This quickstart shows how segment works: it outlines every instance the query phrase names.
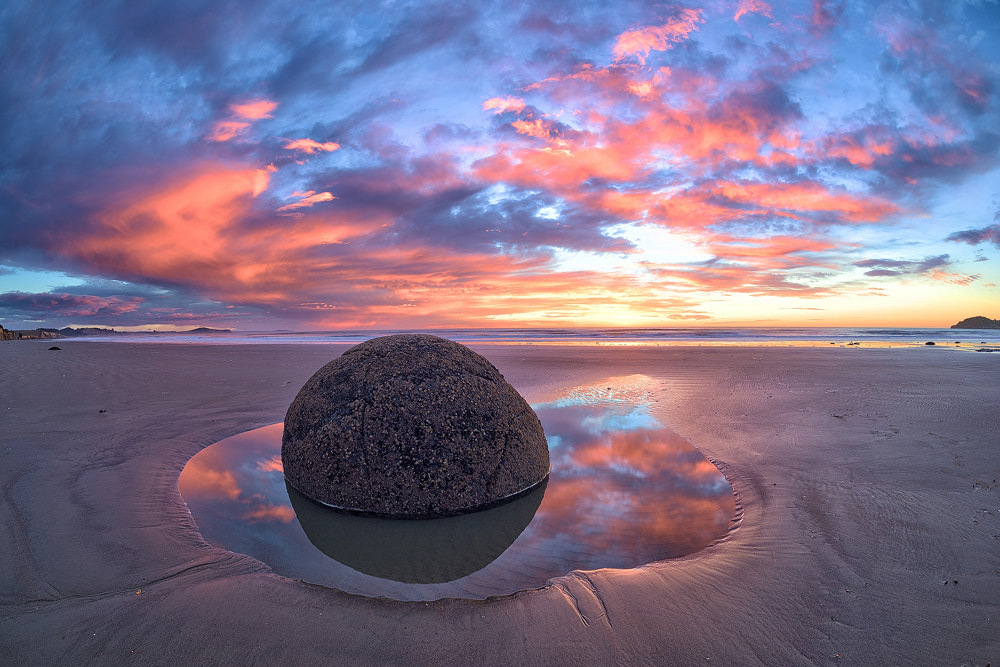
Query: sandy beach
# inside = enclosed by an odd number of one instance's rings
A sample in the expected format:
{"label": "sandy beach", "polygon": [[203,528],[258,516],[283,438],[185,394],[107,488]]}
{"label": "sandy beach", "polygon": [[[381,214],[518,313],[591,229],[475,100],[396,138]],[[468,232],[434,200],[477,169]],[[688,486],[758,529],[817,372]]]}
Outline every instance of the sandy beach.
{"label": "sandy beach", "polygon": [[639,372],[657,380],[652,415],[698,447],[728,477],[737,494],[738,521],[724,539],[693,555],[629,570],[575,571],[543,588],[500,599],[409,603],[363,598],[278,576],[256,559],[212,547],[201,537],[177,489],[177,477],[190,456],[225,437],[279,421],[307,377],[348,346],[144,344],[63,340],[55,341],[0,342],[0,477],[1,481],[0,664],[370,664],[983,665],[1000,659],[1000,354],[938,349],[526,346],[476,346],[531,403],[575,386]]}

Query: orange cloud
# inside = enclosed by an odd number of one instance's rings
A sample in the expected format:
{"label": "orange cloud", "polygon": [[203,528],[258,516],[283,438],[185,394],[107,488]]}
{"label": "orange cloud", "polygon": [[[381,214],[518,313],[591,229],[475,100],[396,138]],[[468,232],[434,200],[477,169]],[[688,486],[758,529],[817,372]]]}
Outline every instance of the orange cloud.
{"label": "orange cloud", "polygon": [[[218,256],[220,232],[231,222],[247,212],[252,199],[267,189],[270,169],[234,168],[218,165],[206,165],[200,169],[160,188],[114,207],[100,216],[100,232],[117,236],[129,244],[145,246],[141,261],[147,264],[172,264],[184,257],[209,261]],[[91,242],[83,241],[85,251],[100,252],[115,252],[105,243],[110,239],[104,238]]]}
{"label": "orange cloud", "polygon": [[258,470],[265,472],[283,472],[283,466],[280,454],[276,454],[270,458],[259,461],[257,466]]}
{"label": "orange cloud", "polygon": [[296,518],[294,510],[290,505],[270,505],[261,503],[261,504],[252,505],[244,514],[244,518],[251,521],[271,521],[275,520],[287,523],[293,522]]}
{"label": "orange cloud", "polygon": [[[87,234],[59,246],[60,251],[112,275],[135,276],[166,284],[195,284],[209,299],[246,304],[279,304],[290,312],[331,313],[330,326],[345,326],[419,319],[427,326],[487,320],[500,313],[547,310],[557,317],[584,317],[593,307],[628,307],[641,301],[657,308],[666,302],[655,290],[640,294],[635,286],[614,295],[618,281],[603,274],[552,274],[545,256],[523,258],[416,244],[390,244],[394,218],[383,209],[316,210],[303,206],[295,225],[259,224],[264,202],[255,198],[266,186],[270,171],[205,164],[195,172],[167,179],[145,191],[123,194],[119,202],[94,217]],[[313,201],[330,200],[332,194],[295,193]],[[423,188],[435,180],[433,173],[422,176],[413,186]]]}
{"label": "orange cloud", "polygon": [[629,81],[627,88],[629,92],[637,97],[644,98],[652,97],[654,90],[652,81]]}
{"label": "orange cloud", "polygon": [[[796,219],[822,219],[829,222],[876,222],[900,211],[896,205],[876,197],[851,193],[813,181],[785,183],[707,181],[700,185],[663,192],[637,186],[659,161],[673,154],[691,176],[710,174],[724,161],[738,160],[762,166],[802,162],[819,149],[812,145],[802,145],[796,132],[769,118],[760,117],[745,97],[734,97],[722,111],[706,109],[696,98],[688,109],[655,104],[639,116],[626,121],[594,115],[587,121],[595,126],[592,131],[574,133],[543,150],[526,146],[508,146],[473,165],[475,175],[483,180],[507,182],[531,188],[541,179],[549,190],[566,199],[627,219],[652,221],[684,228],[697,228],[752,216],[774,215]],[[552,134],[544,120],[513,122],[520,134],[549,140]],[[891,149],[887,143],[869,142],[865,149],[867,155],[885,154]],[[624,189],[583,187],[594,179],[629,186]],[[846,140],[839,146],[856,161],[862,160]],[[606,95],[613,96],[623,91],[604,89]],[[591,78],[591,82],[612,80]]]}
{"label": "orange cloud", "polygon": [[305,192],[296,192],[291,195],[293,197],[300,197],[299,201],[283,206],[277,209],[279,212],[288,211],[311,206],[315,204],[333,200],[337,198],[329,192],[316,193],[312,190]]}
{"label": "orange cloud", "polygon": [[931,274],[932,278],[952,284],[963,286],[967,286],[972,284],[982,278],[981,274],[956,274],[944,272],[935,272]]}
{"label": "orange cloud", "polygon": [[[766,100],[774,94],[767,90],[750,89],[728,97],[710,107],[701,100],[712,82],[671,75],[671,82],[684,88],[688,107],[654,101],[643,112],[627,120],[591,113],[585,121],[592,129],[565,136],[553,150],[539,150],[525,146],[504,146],[496,154],[473,165],[477,177],[531,187],[541,177],[549,190],[566,199],[604,210],[626,219],[652,219],[674,226],[694,228],[754,215],[772,214],[799,219],[820,214],[828,221],[874,222],[898,212],[898,207],[883,199],[847,192],[815,182],[791,183],[711,183],[663,192],[635,186],[658,164],[673,157],[692,178],[711,175],[725,162],[740,161],[760,166],[793,165],[841,154],[858,164],[871,164],[875,156],[891,153],[891,143],[867,138],[863,147],[846,139],[819,147],[813,143],[803,144],[788,120],[770,113],[757,99]],[[596,70],[586,70],[586,84],[599,86],[588,95],[597,105],[612,104],[624,95],[655,89],[655,81],[666,75],[656,72],[643,88],[636,88],[637,81],[602,75]],[[541,119],[515,122],[515,130],[527,136],[547,138],[552,134]],[[624,189],[582,187],[596,178],[603,182],[628,184]],[[562,85],[579,80],[556,82]]]}
{"label": "orange cloud", "polygon": [[208,138],[213,141],[220,142],[225,142],[242,135],[249,128],[250,124],[242,121],[219,121],[214,125],[211,133]]}
{"label": "orange cloud", "polygon": [[757,13],[773,19],[770,5],[762,0],[741,0],[733,19],[737,22],[743,16],[749,13]]}
{"label": "orange cloud", "polygon": [[548,96],[556,101],[577,103],[586,90],[588,86],[597,86],[599,90],[620,90],[626,86],[617,82],[627,81],[627,69],[635,69],[625,65],[610,67],[596,68],[589,63],[583,63],[579,69],[571,73],[553,76],[526,86],[526,90],[545,89]]}
{"label": "orange cloud", "polygon": [[496,97],[486,100],[483,104],[483,111],[493,110],[498,114],[509,111],[513,111],[519,114],[525,107],[526,105],[523,99],[512,97]]}
{"label": "orange cloud", "polygon": [[552,123],[542,119],[536,119],[532,121],[517,120],[511,123],[512,127],[520,134],[534,137],[542,139],[560,147],[566,146],[567,142],[559,137],[553,127]]}
{"label": "orange cloud", "polygon": [[870,196],[857,196],[825,186],[817,182],[805,181],[796,183],[763,183],[753,182],[745,183],[721,182],[710,187],[709,191],[735,203],[745,204],[769,211],[781,212],[791,217],[801,217],[801,212],[828,212],[836,214],[839,221],[852,222],[875,222],[899,212],[900,208],[891,202]]}
{"label": "orange cloud", "polygon": [[335,151],[341,148],[340,144],[335,142],[327,142],[321,143],[308,138],[304,139],[292,140],[285,144],[285,148],[291,150],[297,150],[309,154],[313,154],[319,152],[330,152]]}
{"label": "orange cloud", "polygon": [[582,147],[574,149],[538,149],[518,150],[499,154],[478,162],[475,166],[475,174],[482,178],[505,182],[511,182],[531,188],[541,178],[551,190],[572,200],[580,200],[586,196],[579,193],[579,185],[591,178],[604,178],[618,182],[631,178],[637,170],[620,151],[613,147]]}
{"label": "orange cloud", "polygon": [[515,121],[511,124],[518,133],[544,139],[549,139],[549,128],[546,127],[542,119],[536,119],[533,121]]}
{"label": "orange cloud", "polygon": [[851,135],[842,135],[826,138],[820,147],[813,148],[814,151],[820,151],[829,157],[844,159],[856,166],[867,169],[872,167],[878,158],[892,155],[895,150],[894,142],[887,136],[879,137],[873,132],[869,132],[859,138]]}
{"label": "orange cloud", "polygon": [[756,271],[769,271],[819,265],[829,268],[836,268],[832,263],[818,259],[824,253],[835,250],[837,246],[831,242],[823,239],[786,236],[772,236],[767,238],[749,239],[736,239],[721,235],[705,241],[704,244],[711,253],[730,262],[741,262],[745,263],[744,269],[751,268]]}
{"label": "orange cloud", "polygon": [[229,108],[232,118],[216,122],[207,138],[212,141],[219,142],[225,142],[242,136],[247,132],[251,125],[250,121],[254,121],[272,117],[271,112],[278,107],[277,103],[263,98],[242,103],[231,104]]}
{"label": "orange cloud", "polygon": [[797,282],[794,276],[769,270],[764,266],[731,262],[725,256],[712,263],[692,266],[660,266],[652,269],[671,289],[702,294],[707,291],[717,295],[740,293],[754,295],[783,296],[798,298],[819,298],[839,293],[837,288]]}
{"label": "orange cloud", "polygon": [[[605,271],[556,271],[540,261],[535,267],[512,265],[508,258],[473,257],[471,261],[451,256],[452,270],[435,276],[429,281],[422,281],[419,275],[397,276],[393,287],[397,296],[407,298],[406,305],[369,309],[370,313],[381,321],[403,316],[413,326],[441,326],[446,323],[501,323],[512,320],[526,326],[539,326],[556,322],[572,322],[584,325],[612,321],[623,323],[660,321],[697,310],[697,301],[664,292],[658,282],[639,281],[632,273]],[[477,262],[482,271],[473,275],[468,271],[475,271]]]}
{"label": "orange cloud", "polygon": [[692,9],[683,9],[676,18],[670,20],[661,26],[645,27],[630,30],[620,35],[613,49],[615,59],[619,61],[629,57],[635,57],[643,64],[651,51],[663,51],[671,48],[673,44],[686,40],[690,33],[698,29],[699,24],[704,22],[700,10]]}
{"label": "orange cloud", "polygon": [[272,117],[272,113],[278,106],[277,102],[264,99],[257,99],[243,103],[231,104],[230,109],[235,116],[252,120],[257,120]]}
{"label": "orange cloud", "polygon": [[227,462],[216,453],[209,450],[204,450],[189,461],[178,481],[178,486],[182,495],[189,499],[197,497],[206,498],[226,497],[232,500],[238,499],[242,492],[238,482],[232,471],[228,469]]}

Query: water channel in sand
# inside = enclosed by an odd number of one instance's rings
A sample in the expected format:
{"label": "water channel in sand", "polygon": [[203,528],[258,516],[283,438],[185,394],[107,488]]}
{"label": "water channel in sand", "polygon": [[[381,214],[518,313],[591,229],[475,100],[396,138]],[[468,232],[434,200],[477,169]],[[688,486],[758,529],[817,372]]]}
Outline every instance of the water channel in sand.
{"label": "water channel in sand", "polygon": [[187,462],[177,485],[204,538],[214,545],[257,558],[282,575],[362,595],[403,600],[432,600],[450,597],[479,599],[539,587],[551,578],[576,570],[631,567],[693,553],[726,534],[735,515],[732,488],[715,466],[696,449],[649,415],[649,391],[656,382],[644,376],[628,376],[573,390],[555,401],[533,405],[545,429],[552,466],[548,484],[510,503],[481,512],[443,519],[409,521],[345,515],[316,504],[285,485],[280,458],[282,423],[230,437],[203,450]]}

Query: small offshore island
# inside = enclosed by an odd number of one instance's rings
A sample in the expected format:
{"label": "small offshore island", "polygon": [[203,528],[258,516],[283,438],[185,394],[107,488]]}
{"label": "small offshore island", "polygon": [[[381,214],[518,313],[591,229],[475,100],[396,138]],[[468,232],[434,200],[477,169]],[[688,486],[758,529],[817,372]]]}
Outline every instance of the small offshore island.
{"label": "small offshore island", "polygon": [[956,324],[951,326],[952,329],[1000,329],[1000,320],[991,319],[984,316],[974,316],[963,320]]}

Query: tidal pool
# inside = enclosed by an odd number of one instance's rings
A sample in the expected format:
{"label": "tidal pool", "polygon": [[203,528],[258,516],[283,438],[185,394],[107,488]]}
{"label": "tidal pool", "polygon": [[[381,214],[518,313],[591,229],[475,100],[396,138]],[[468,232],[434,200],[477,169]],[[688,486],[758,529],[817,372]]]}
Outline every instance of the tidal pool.
{"label": "tidal pool", "polygon": [[696,552],[726,533],[735,515],[733,488],[714,465],[695,448],[650,416],[649,391],[656,382],[644,376],[627,376],[576,389],[556,401],[532,405],[544,426],[553,466],[547,484],[510,503],[484,511],[444,519],[402,520],[346,515],[314,503],[284,483],[280,454],[282,427],[280,423],[233,436],[204,449],[190,460],[179,477],[178,487],[205,539],[216,546],[255,557],[282,575],[362,595],[403,600],[432,600],[451,597],[480,599],[540,587],[549,579],[576,570],[632,567]]}

